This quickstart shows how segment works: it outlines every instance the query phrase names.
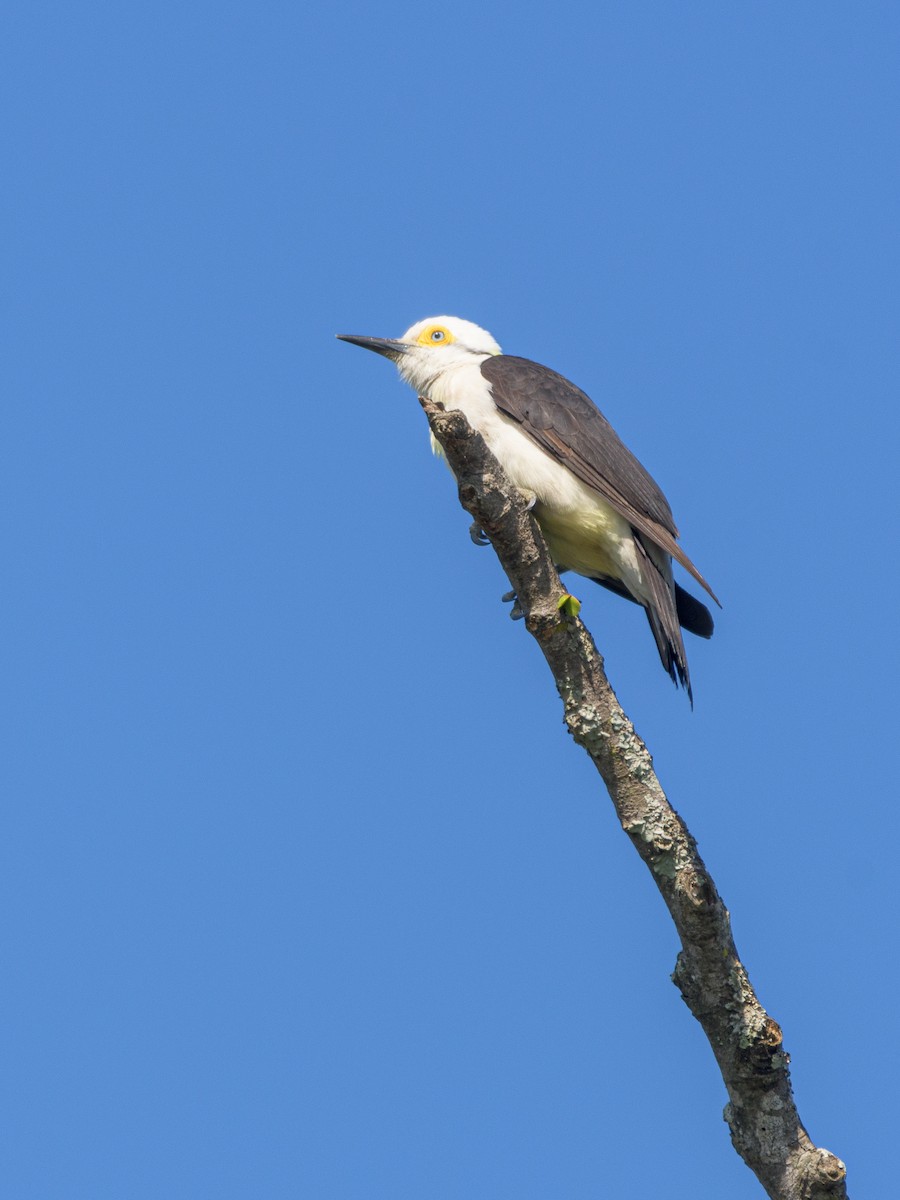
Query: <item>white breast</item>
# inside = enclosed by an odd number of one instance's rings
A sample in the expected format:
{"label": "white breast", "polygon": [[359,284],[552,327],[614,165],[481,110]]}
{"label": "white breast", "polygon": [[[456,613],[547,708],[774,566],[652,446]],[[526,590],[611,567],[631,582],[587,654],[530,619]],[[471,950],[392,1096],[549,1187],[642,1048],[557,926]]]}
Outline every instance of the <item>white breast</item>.
{"label": "white breast", "polygon": [[[517,423],[498,411],[478,362],[462,364],[443,373],[429,388],[429,398],[444,405],[445,409],[462,411],[483,437],[516,488],[535,503],[534,511],[558,565],[588,576],[609,575],[622,579],[638,597],[644,592],[630,525],[602,497],[528,437]],[[440,454],[440,447],[432,437],[432,448]]]}

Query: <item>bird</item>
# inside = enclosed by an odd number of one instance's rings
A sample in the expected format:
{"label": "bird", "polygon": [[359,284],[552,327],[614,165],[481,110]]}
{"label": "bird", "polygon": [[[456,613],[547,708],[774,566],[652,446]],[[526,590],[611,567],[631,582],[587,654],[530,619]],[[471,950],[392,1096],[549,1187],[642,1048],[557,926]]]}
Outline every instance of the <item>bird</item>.
{"label": "bird", "polygon": [[[717,596],[680,546],[671,508],[659,486],[624,444],[588,395],[556,371],[526,358],[505,354],[490,333],[466,319],[441,315],[416,322],[398,339],[341,334],[337,337],[393,360],[402,379],[421,395],[449,410],[459,410],[482,436],[515,488],[523,495],[539,525],[558,570],[575,572],[644,608],[663,667],[676,685],[682,685],[693,707],[691,680],[681,629],[707,639],[713,634],[713,619],[708,607],[673,579],[672,559],[676,560],[718,605]],[[442,452],[432,434],[432,449]]]}

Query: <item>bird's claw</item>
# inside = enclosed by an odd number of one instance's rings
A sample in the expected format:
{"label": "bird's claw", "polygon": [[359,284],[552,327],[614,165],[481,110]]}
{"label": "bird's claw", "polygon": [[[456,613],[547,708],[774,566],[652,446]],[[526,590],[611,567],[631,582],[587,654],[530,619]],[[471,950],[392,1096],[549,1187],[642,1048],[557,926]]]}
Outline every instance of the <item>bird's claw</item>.
{"label": "bird's claw", "polygon": [[501,601],[505,603],[511,603],[512,607],[509,615],[512,620],[520,620],[524,618],[525,614],[519,603],[517,595],[514,591],[510,591],[501,595]]}
{"label": "bird's claw", "polygon": [[490,542],[477,522],[473,522],[469,528],[469,535],[474,544],[478,546],[488,546]]}

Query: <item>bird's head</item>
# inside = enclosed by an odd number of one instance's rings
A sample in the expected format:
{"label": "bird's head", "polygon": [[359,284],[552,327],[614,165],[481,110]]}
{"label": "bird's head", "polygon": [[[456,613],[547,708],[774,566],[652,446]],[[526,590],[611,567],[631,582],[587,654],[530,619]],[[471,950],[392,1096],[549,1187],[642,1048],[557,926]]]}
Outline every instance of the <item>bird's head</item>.
{"label": "bird's head", "polygon": [[402,377],[416,390],[423,391],[446,370],[465,363],[478,362],[489,356],[501,353],[500,347],[489,333],[471,322],[451,316],[439,316],[425,319],[414,324],[398,340],[351,335],[337,335],[340,339],[362,346],[381,354],[395,362]]}

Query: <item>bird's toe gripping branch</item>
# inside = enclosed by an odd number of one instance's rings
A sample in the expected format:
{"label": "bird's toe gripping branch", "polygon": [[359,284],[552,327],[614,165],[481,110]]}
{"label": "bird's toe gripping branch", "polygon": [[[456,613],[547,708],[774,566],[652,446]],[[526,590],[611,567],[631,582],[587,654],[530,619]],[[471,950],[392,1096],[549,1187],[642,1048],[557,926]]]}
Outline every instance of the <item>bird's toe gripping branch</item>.
{"label": "bird's toe gripping branch", "polygon": [[471,524],[469,528],[469,535],[474,544],[478,546],[486,546],[490,545],[490,541],[480,526],[477,521]]}
{"label": "bird's toe gripping branch", "polygon": [[525,615],[524,611],[521,607],[515,591],[511,591],[504,593],[501,597],[502,603],[511,603],[512,607],[509,614],[512,620],[523,620]]}

